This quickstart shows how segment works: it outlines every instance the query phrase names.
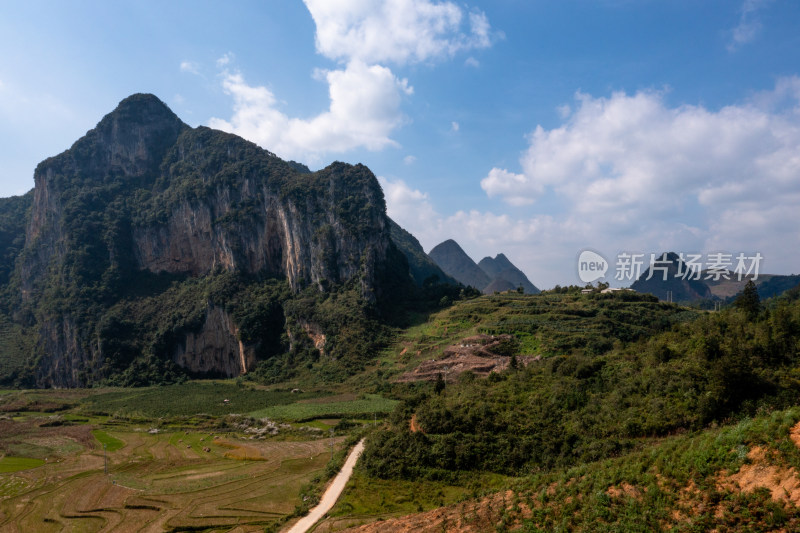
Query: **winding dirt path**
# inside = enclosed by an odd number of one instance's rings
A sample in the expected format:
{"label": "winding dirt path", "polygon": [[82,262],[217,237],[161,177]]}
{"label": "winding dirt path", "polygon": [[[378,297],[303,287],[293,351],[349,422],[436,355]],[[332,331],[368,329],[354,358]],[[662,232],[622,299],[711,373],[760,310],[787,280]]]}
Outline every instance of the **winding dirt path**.
{"label": "winding dirt path", "polygon": [[286,533],[305,533],[311,529],[335,504],[353,473],[353,469],[356,463],[364,449],[364,440],[362,439],[352,450],[345,463],[330,485],[326,490],[319,504],[310,510],[309,514],[304,517],[293,525]]}

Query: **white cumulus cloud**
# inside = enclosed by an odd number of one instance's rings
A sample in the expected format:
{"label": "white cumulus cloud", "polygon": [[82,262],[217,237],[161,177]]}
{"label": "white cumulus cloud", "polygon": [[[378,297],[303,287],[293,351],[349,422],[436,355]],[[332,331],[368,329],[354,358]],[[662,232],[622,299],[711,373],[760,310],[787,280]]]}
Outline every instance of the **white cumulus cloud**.
{"label": "white cumulus cloud", "polygon": [[[316,24],[316,42],[319,53],[340,63],[342,67],[332,70],[315,69],[311,77],[329,85],[330,108],[311,118],[293,118],[279,108],[277,98],[269,88],[247,83],[242,73],[233,67],[234,57],[230,52],[216,61],[222,72],[223,90],[233,98],[233,114],[229,119],[211,118],[209,126],[240,135],[285,158],[297,159],[308,164],[317,163],[329,154],[341,153],[358,148],[377,150],[399,145],[391,137],[394,131],[408,121],[401,109],[404,98],[414,93],[407,79],[395,75],[385,64],[391,62],[399,64],[450,57],[458,51],[490,46],[490,26],[485,15],[477,11],[467,11],[452,2],[433,2],[426,0],[304,0]],[[190,72],[194,65],[184,61],[182,68]]]}
{"label": "white cumulus cloud", "polygon": [[458,51],[489,47],[490,43],[490,25],[484,13],[476,11],[466,12],[457,4],[452,2],[434,2],[423,0],[304,0],[317,26],[316,43],[318,52],[331,59],[347,61],[357,59],[370,63],[391,62],[401,64],[452,57]]}
{"label": "white cumulus cloud", "polygon": [[230,64],[234,57],[234,53],[228,52],[216,60],[216,64],[218,68],[223,68]]}
{"label": "white cumulus cloud", "polygon": [[698,250],[762,251],[773,271],[797,271],[787,250],[800,248],[796,213],[800,213],[800,77],[780,79],[773,90],[757,95],[747,102],[715,110],[687,105],[672,107],[666,104],[663,92],[647,91],[631,95],[620,92],[604,98],[578,93],[575,108],[561,126],[548,130],[538,126],[529,137],[530,146],[521,157],[522,174],[494,167],[480,184],[489,196],[499,196],[514,206],[534,202],[550,192],[566,207],[556,220],[564,225],[569,220],[588,220],[587,234],[606,246],[638,247],[644,251],[683,247],[685,251]]}
{"label": "white cumulus cloud", "polygon": [[[533,203],[534,200],[531,193],[533,188],[536,193],[540,194],[544,191],[544,187],[538,184],[531,184],[527,177],[522,174],[516,174],[500,168],[492,168],[489,173],[488,176],[481,181],[481,186],[491,196],[497,195],[502,196],[512,205],[525,205]],[[519,191],[525,189],[525,194],[519,195]]]}
{"label": "white cumulus cloud", "polygon": [[321,75],[329,85],[330,109],[310,119],[291,118],[279,109],[275,95],[266,87],[249,85],[239,72],[224,73],[223,89],[234,98],[234,114],[230,120],[214,118],[209,122],[211,127],[234,133],[251,140],[285,158],[315,163],[325,154],[345,152],[358,147],[376,150],[397,144],[390,137],[391,132],[406,120],[400,109],[403,97],[413,92],[406,79],[398,79],[388,68],[377,65],[367,65],[359,61],[351,61],[344,70],[321,71]]}

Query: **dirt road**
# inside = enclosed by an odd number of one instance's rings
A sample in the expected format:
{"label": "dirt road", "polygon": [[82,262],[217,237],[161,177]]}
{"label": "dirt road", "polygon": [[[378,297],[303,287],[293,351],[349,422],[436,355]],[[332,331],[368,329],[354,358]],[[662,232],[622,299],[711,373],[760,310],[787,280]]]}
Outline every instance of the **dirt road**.
{"label": "dirt road", "polygon": [[290,528],[286,533],[305,533],[311,529],[335,504],[353,473],[353,469],[357,461],[364,449],[364,440],[362,439],[352,450],[341,470],[327,489],[318,505],[310,510],[309,514],[304,517]]}

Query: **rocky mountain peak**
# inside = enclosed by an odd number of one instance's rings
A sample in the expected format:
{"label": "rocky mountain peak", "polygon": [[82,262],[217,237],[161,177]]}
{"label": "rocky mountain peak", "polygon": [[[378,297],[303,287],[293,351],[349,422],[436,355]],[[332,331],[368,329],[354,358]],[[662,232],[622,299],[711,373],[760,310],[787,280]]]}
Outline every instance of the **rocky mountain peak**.
{"label": "rocky mountain peak", "polygon": [[181,132],[188,127],[156,96],[149,94],[135,94],[121,101],[117,107],[103,118],[94,129],[72,147],[78,157],[83,156],[92,159],[93,167],[113,172],[120,171],[127,175],[140,175],[153,170],[163,158],[165,153],[176,141]]}
{"label": "rocky mountain peak", "polygon": [[130,124],[145,124],[163,121],[169,121],[182,124],[182,122],[171,110],[168,106],[155,95],[147,93],[136,93],[121,100],[115,109],[104,117],[100,124],[105,120],[116,120]]}

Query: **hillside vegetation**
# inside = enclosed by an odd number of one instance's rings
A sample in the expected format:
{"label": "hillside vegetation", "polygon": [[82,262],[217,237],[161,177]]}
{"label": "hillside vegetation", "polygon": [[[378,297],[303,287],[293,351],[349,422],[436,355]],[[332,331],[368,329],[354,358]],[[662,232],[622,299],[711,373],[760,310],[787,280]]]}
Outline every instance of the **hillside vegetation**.
{"label": "hillside vegetation", "polygon": [[[777,301],[751,319],[743,308],[703,314],[695,319],[677,306],[652,302],[645,296],[546,294],[528,297],[503,295],[464,302],[434,317],[431,325],[465,331],[476,328],[495,333],[513,333],[521,339],[519,355],[534,347],[544,357],[480,380],[467,373],[445,386],[425,384],[395,385],[394,393],[404,396],[404,402],[394,414],[391,426],[371,436],[364,457],[364,466],[373,477],[403,479],[452,479],[464,471],[487,471],[511,475],[521,475],[618,456],[645,445],[648,438],[701,429],[737,417],[795,405],[800,389],[797,370],[800,309],[795,293]],[[515,310],[547,309],[535,320]],[[429,330],[418,334],[414,346],[420,346],[433,337]],[[417,431],[410,431],[412,415]]]}
{"label": "hillside vegetation", "polygon": [[632,341],[670,328],[674,324],[693,319],[699,315],[696,311],[661,302],[649,295],[631,293],[582,295],[579,290],[574,289],[569,292],[548,291],[538,295],[522,295],[514,292],[469,299],[430,316],[426,322],[403,332],[394,348],[400,363],[415,362],[420,359],[441,357],[444,348],[466,337],[478,334],[497,335],[510,334],[516,342],[509,354],[539,356],[545,357],[573,353],[596,355],[609,351],[617,344]]}

